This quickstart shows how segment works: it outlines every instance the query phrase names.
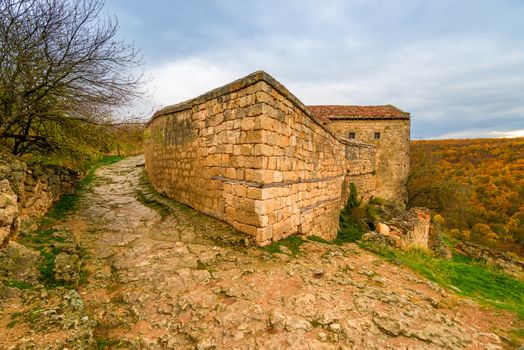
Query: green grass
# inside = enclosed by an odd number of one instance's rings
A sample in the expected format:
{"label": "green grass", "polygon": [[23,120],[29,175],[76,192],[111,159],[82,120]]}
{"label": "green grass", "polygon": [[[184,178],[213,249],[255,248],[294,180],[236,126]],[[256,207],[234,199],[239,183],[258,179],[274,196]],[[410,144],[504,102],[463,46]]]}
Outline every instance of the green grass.
{"label": "green grass", "polygon": [[114,348],[121,348],[125,346],[126,344],[120,340],[112,339],[103,339],[97,338],[96,341],[96,349],[103,350],[103,349]]}
{"label": "green grass", "polygon": [[377,254],[387,260],[399,264],[405,265],[428,279],[461,295],[477,301],[482,304],[487,305],[517,313],[520,318],[524,320],[524,281],[515,278],[485,263],[457,254],[450,260],[433,257],[421,249],[412,249],[401,251],[374,245],[363,242],[362,247]]}
{"label": "green grass", "polygon": [[282,253],[280,249],[281,246],[285,246],[291,251],[294,256],[300,253],[300,246],[306,242],[300,236],[292,235],[284,239],[274,242],[269,245],[261,248],[272,254],[277,253]]}
{"label": "green grass", "polygon": [[307,238],[311,241],[326,244],[332,244],[334,243],[318,236],[312,235],[314,236],[310,236]]}
{"label": "green grass", "polygon": [[115,163],[125,158],[122,156],[105,156],[98,160],[91,162],[86,165],[86,175],[77,185],[75,193],[62,195],[59,201],[55,204],[50,212],[46,216],[47,221],[62,220],[72,213],[76,210],[81,196],[91,188],[95,177],[95,170],[102,166]]}
{"label": "green grass", "polygon": [[61,243],[65,242],[65,238],[56,234],[58,230],[51,228],[47,229],[37,230],[31,232],[23,233],[20,238],[21,243],[25,245],[33,248],[40,251],[50,244],[52,244],[56,242]]}
{"label": "green grass", "polygon": [[41,307],[36,307],[27,312],[27,313],[25,316],[25,320],[30,323],[36,323],[41,316],[41,315],[43,311],[44,313],[45,309]]}
{"label": "green grass", "polygon": [[34,287],[29,283],[24,281],[18,280],[5,280],[1,282],[5,285],[5,286],[20,289],[30,289]]}
{"label": "green grass", "polygon": [[56,257],[60,252],[59,248],[54,247],[50,247],[40,251],[41,255],[44,259],[43,263],[41,264],[39,269],[40,271],[40,279],[46,286],[51,288],[61,286],[64,284],[55,280],[53,270],[54,272],[55,262]]}
{"label": "green grass", "polygon": [[508,342],[516,348],[524,343],[524,328],[519,328],[521,329],[514,329],[510,330],[509,335],[510,338]]}
{"label": "green grass", "polygon": [[361,227],[361,225],[355,220],[349,219],[345,221],[341,220],[340,227],[339,232],[338,230],[337,236],[333,242],[338,245],[341,245],[346,243],[355,242],[359,241],[362,237],[365,232]]}
{"label": "green grass", "polygon": [[47,288],[54,288],[65,285],[63,282],[55,280],[54,275],[55,260],[57,255],[62,251],[56,246],[65,242],[66,238],[61,231],[59,231],[53,228],[48,229],[44,229],[23,233],[20,237],[20,242],[24,245],[39,251],[42,258],[42,260],[39,266],[40,280]]}
{"label": "green grass", "polygon": [[23,315],[23,313],[18,311],[13,313],[12,313],[10,317],[12,318],[10,319],[15,319]]}
{"label": "green grass", "polygon": [[358,199],[357,189],[354,183],[350,183],[350,191],[347,202],[340,215],[340,227],[337,236],[333,242],[338,245],[346,243],[359,241],[366,232],[370,230],[367,226],[367,222],[372,221],[374,222],[379,221],[380,218],[378,213],[377,206],[383,205],[384,201],[378,198],[367,203],[365,203],[361,200]]}

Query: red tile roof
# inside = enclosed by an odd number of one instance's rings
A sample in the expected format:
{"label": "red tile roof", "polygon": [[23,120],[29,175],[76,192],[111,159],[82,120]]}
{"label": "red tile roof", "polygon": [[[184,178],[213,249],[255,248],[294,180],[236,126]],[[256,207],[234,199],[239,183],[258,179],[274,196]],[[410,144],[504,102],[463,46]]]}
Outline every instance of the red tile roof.
{"label": "red tile roof", "polygon": [[331,119],[410,119],[410,114],[399,109],[391,105],[369,106],[343,105],[316,105],[306,107],[318,118],[323,122],[327,122]]}

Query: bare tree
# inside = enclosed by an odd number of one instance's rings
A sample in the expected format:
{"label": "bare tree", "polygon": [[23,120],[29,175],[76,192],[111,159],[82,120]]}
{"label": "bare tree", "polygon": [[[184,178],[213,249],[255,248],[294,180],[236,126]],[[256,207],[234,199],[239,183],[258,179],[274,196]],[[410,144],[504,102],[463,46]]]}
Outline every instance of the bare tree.
{"label": "bare tree", "polygon": [[103,3],[99,0],[0,0],[0,143],[10,148],[13,154],[39,153],[80,151],[100,138],[101,126],[113,123],[112,110],[129,102],[140,95],[141,79],[133,70],[141,64],[134,47],[116,39],[118,25],[115,18],[107,17],[102,13]]}

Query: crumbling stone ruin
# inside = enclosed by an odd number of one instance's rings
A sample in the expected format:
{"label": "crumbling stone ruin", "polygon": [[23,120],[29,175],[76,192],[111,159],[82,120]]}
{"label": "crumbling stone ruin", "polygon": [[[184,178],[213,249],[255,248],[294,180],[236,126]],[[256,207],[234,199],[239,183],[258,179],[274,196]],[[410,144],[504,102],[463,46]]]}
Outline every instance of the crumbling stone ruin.
{"label": "crumbling stone ruin", "polygon": [[336,236],[340,211],[347,199],[349,184],[353,181],[363,197],[379,196],[388,199],[404,201],[406,194],[405,185],[409,169],[409,145],[410,115],[392,106],[306,106],[280,83],[262,70],[185,102],[170,106],[156,112],[147,125],[145,133],[145,148],[146,170],[152,184],[160,193],[228,223],[253,237],[260,246],[296,233],[332,239]]}
{"label": "crumbling stone ruin", "polygon": [[[384,222],[377,222],[374,230],[363,235],[363,240],[372,241],[397,248],[407,248],[411,246],[416,246],[426,248],[430,248],[437,252],[441,247],[437,245],[440,234],[436,232],[436,228],[431,222],[430,209],[420,207],[416,207],[409,210],[404,210],[400,213],[394,213],[394,216],[388,215],[382,218]],[[430,238],[432,232],[435,234]]]}
{"label": "crumbling stone ruin", "polygon": [[74,193],[75,187],[82,177],[82,173],[63,167],[51,165],[33,164],[29,165],[24,162],[6,154],[1,154],[0,159],[0,247],[6,244],[10,238],[17,234],[23,224],[31,228],[36,225],[33,219],[38,218],[46,214],[59,199],[61,195]]}

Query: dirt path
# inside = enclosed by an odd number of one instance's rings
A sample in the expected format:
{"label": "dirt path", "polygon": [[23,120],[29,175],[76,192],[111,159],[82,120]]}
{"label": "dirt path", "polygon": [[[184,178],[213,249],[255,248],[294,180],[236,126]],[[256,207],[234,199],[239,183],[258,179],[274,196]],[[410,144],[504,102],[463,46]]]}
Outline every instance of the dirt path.
{"label": "dirt path", "polygon": [[[182,206],[177,205],[148,192],[141,183],[143,157],[132,157],[98,170],[93,190],[83,198],[81,209],[64,223],[86,252],[87,281],[77,290],[83,302],[82,318],[87,326],[78,328],[91,340],[68,347],[74,348],[193,349],[503,349],[505,344],[499,336],[511,328],[512,316],[506,313],[484,310],[471,301],[460,299],[404,269],[387,263],[353,245],[335,246],[311,242],[303,243],[300,255],[294,256],[285,250],[279,254],[271,254],[264,249],[242,246],[243,239],[226,225]],[[64,349],[67,340],[47,337],[26,331],[24,343],[9,332],[7,339],[14,348],[25,348],[19,344],[33,344],[35,349],[51,348]],[[14,298],[11,305],[2,309],[5,314],[14,310],[18,299]],[[48,334],[71,334],[54,328],[49,325]],[[166,205],[161,207],[155,200]]]}

